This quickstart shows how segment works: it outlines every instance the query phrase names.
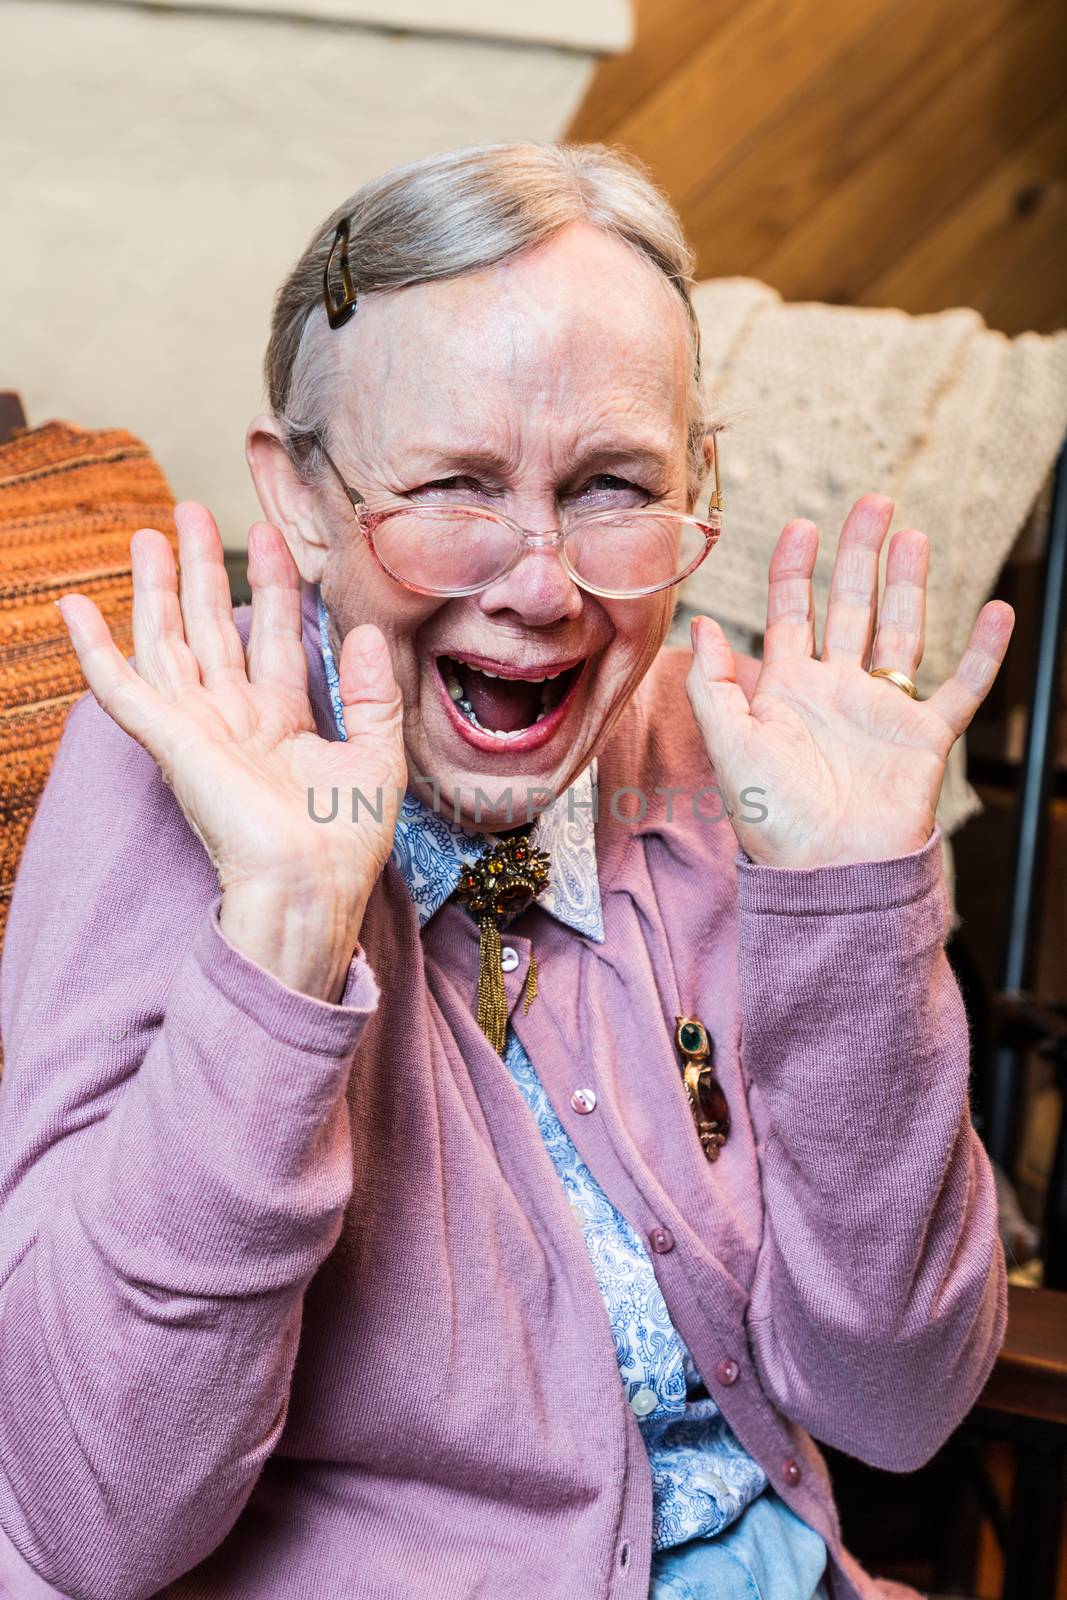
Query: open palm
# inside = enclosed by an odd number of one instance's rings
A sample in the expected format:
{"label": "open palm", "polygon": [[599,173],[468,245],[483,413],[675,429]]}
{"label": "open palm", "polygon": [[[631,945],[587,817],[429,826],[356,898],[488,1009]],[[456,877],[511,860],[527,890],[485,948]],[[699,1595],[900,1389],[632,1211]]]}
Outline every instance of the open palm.
{"label": "open palm", "polygon": [[694,659],[686,687],[740,845],[756,863],[805,867],[889,858],[919,849],[930,837],[948,753],[988,693],[1007,649],[1014,619],[1011,607],[997,600],[982,607],[956,671],[927,701],[913,700],[889,680],[869,676],[875,668],[891,668],[913,678],[922,657],[929,541],[918,530],[899,531],[890,543],[883,600],[878,606],[879,555],[893,512],[892,501],[871,494],[856,502],[844,524],[834,562],[821,657],[816,659],[812,582],[819,537],[813,524],[799,519],[786,525],[771,558],[763,660],[750,699],[738,685],[733,654],[719,626],[703,616],[694,622]]}
{"label": "open palm", "polygon": [[[84,595],[65,595],[60,606],[86,679],[104,710],[152,755],[216,868],[222,888],[283,882],[325,886],[355,907],[364,905],[391,848],[398,799],[405,787],[401,702],[383,635],[369,624],[352,630],[344,641],[339,668],[348,742],[322,739],[316,731],[307,690],[307,663],[301,639],[300,574],[279,530],[263,522],[249,530],[249,563],[252,609],[247,655],[233,619],[221,539],[211,512],[192,501],[176,507],[181,570],[180,589],[171,544],[158,530],[142,529],[131,540],[135,667],[120,653],[97,606]],[[367,805],[351,820],[351,789],[382,797],[380,820]],[[339,791],[336,820],[328,824],[312,817],[308,790],[316,791],[315,813],[329,816],[333,788]]]}

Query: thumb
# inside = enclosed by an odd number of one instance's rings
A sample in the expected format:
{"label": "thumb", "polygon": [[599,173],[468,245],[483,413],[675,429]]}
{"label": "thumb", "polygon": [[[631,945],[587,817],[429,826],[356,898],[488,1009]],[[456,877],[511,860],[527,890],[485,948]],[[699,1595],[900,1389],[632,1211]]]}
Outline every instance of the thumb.
{"label": "thumb", "polygon": [[703,734],[712,766],[718,766],[718,760],[739,738],[750,714],[748,699],[737,681],[734,654],[721,627],[710,617],[697,616],[691,624],[693,660],[686,682],[687,693],[694,715]]}
{"label": "thumb", "polygon": [[352,628],[343,641],[339,666],[339,686],[347,734],[351,737],[356,732],[364,733],[374,726],[385,727],[402,718],[402,700],[393,670],[388,646],[381,630],[371,623],[364,623]]}

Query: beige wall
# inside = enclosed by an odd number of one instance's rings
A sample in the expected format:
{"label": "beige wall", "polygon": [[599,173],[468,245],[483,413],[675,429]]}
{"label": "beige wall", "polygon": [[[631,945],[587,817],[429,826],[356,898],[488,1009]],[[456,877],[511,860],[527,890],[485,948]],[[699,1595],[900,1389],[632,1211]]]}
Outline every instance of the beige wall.
{"label": "beige wall", "polygon": [[5,0],[0,6],[0,162],[4,245],[0,255],[0,386],[19,389],[34,423],[60,416],[88,426],[122,425],[140,434],[159,456],[177,496],[202,499],[217,513],[228,548],[243,548],[249,522],[260,514],[243,464],[243,430],[261,404],[260,365],[274,289],[324,215],[362,181],[398,162],[471,141],[558,137],[580,101],[595,63],[591,53],[540,45],[386,31],[296,19],[51,0]]}

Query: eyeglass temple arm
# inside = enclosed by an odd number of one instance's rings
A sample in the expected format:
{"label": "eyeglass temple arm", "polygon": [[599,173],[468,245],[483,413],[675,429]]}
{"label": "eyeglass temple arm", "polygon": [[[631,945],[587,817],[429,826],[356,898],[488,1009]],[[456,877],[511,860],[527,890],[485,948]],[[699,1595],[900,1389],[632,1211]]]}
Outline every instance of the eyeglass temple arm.
{"label": "eyeglass temple arm", "polygon": [[712,431],[714,486],[714,491],[709,500],[709,509],[722,513],[723,508],[723,499],[721,489],[719,461],[718,433]]}
{"label": "eyeglass temple arm", "polygon": [[321,435],[317,431],[313,435],[322,453],[354,509],[358,508],[366,503],[363,496],[355,489],[347,483],[327,450]]}

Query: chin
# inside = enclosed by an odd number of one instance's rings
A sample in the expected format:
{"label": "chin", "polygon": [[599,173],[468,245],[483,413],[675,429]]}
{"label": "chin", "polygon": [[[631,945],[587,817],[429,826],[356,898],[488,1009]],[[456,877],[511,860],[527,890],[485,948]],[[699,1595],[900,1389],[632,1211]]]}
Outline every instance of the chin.
{"label": "chin", "polygon": [[[576,761],[573,748],[564,761],[501,754],[497,759],[483,766],[473,759],[458,764],[451,758],[422,756],[421,764],[409,757],[410,784],[425,804],[473,832],[498,833],[531,822],[557,798],[588,764],[590,757]],[[416,774],[432,781],[416,782]]]}

